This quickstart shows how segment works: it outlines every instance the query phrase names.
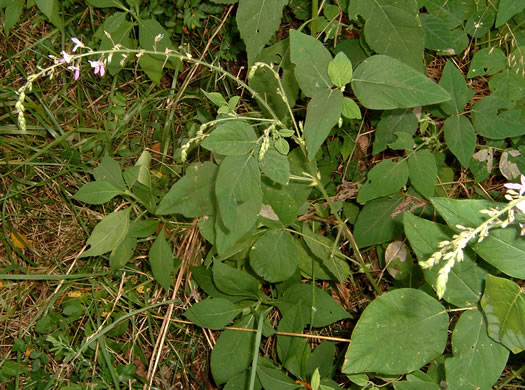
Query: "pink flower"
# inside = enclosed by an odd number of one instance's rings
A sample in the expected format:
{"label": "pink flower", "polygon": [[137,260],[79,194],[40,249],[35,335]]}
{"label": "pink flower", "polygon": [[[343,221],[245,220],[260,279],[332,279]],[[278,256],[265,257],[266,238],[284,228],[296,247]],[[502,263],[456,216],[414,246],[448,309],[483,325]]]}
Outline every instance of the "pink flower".
{"label": "pink flower", "polygon": [[64,63],[70,63],[72,59],[72,56],[67,53],[63,51],[60,53],[62,54],[62,58],[59,59],[59,62]]}
{"label": "pink flower", "polygon": [[522,174],[521,177],[521,183],[508,183],[504,184],[504,187],[510,189],[519,191],[519,196],[522,197],[525,192],[525,175]]}
{"label": "pink flower", "polygon": [[104,76],[105,72],[105,66],[103,62],[101,61],[93,61],[89,60],[91,67],[94,68],[94,72],[95,74],[99,74],[101,77]]}
{"label": "pink flower", "polygon": [[80,41],[80,40],[75,37],[72,37],[71,39],[74,43],[75,44],[72,50],[74,53],[79,47],[82,48],[86,46]]}
{"label": "pink flower", "polygon": [[72,70],[74,70],[74,79],[77,81],[80,75],[80,70],[78,66],[68,66],[67,69]]}

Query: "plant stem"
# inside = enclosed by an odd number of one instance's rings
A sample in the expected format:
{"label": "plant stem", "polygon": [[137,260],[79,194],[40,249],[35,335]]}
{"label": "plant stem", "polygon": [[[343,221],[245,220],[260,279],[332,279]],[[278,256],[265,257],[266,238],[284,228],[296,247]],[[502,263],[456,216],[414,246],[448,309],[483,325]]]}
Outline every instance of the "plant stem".
{"label": "plant stem", "polygon": [[311,33],[312,37],[317,35],[318,23],[318,0],[312,0],[312,10],[311,14],[312,14],[311,29]]}

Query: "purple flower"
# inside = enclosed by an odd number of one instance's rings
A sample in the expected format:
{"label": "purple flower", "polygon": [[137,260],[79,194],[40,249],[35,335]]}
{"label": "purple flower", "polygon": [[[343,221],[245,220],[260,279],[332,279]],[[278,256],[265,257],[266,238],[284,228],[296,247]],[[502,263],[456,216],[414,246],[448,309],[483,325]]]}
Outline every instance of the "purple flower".
{"label": "purple flower", "polygon": [[99,74],[101,77],[104,76],[105,72],[105,66],[103,62],[99,60],[100,61],[93,61],[89,60],[91,67],[94,68],[94,72],[95,74]]}
{"label": "purple flower", "polygon": [[504,187],[510,189],[515,190],[519,190],[519,194],[520,198],[525,192],[525,175],[522,174],[521,177],[521,182],[520,184],[516,183],[510,183],[504,184]]}
{"label": "purple flower", "polygon": [[62,58],[59,59],[59,62],[64,63],[70,63],[72,59],[72,56],[67,53],[63,51],[60,53],[62,54]]}
{"label": "purple flower", "polygon": [[74,79],[77,81],[80,75],[80,70],[78,66],[68,66],[68,68],[66,69],[73,70],[74,70]]}
{"label": "purple flower", "polygon": [[82,48],[86,46],[80,41],[80,40],[75,37],[72,37],[71,39],[75,45],[74,46],[72,50],[74,53],[79,47]]}

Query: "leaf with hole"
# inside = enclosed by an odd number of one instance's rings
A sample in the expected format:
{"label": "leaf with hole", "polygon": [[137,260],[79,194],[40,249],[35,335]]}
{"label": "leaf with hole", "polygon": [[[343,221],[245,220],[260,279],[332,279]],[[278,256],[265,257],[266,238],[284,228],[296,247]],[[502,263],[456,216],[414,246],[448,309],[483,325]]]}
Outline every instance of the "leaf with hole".
{"label": "leaf with hole", "polygon": [[491,338],[502,344],[515,354],[517,354],[525,350],[525,329],[523,325],[525,322],[525,295],[521,290],[520,286],[511,280],[490,275],[487,281],[485,291],[481,301],[481,305],[486,316],[488,327],[488,333]]}
{"label": "leaf with hole", "polygon": [[483,98],[472,107],[472,115],[474,128],[483,137],[495,139],[501,139],[519,136],[525,134],[525,122],[522,118],[522,111],[511,103],[500,97],[491,95]]}
{"label": "leaf with hole", "polygon": [[401,375],[418,369],[442,354],[446,345],[449,318],[446,309],[436,300],[420,290],[403,288],[384,293],[369,304],[363,312],[352,333],[352,342],[345,356],[342,372],[346,374],[369,372],[377,372],[389,375]]}
{"label": "leaf with hole", "polygon": [[450,94],[430,79],[404,63],[394,58],[382,55],[375,55],[362,62],[355,71],[352,82],[352,89],[362,105],[370,109],[385,109],[408,108],[439,103],[450,100]]}
{"label": "leaf with hole", "polygon": [[471,61],[467,75],[467,78],[471,78],[488,75],[492,75],[498,73],[506,68],[506,59],[505,55],[501,49],[496,47],[486,48],[480,50],[475,53]]}
{"label": "leaf with hole", "polygon": [[235,120],[236,121],[230,121],[217,127],[201,144],[205,148],[216,153],[228,156],[229,155],[243,155],[251,152],[255,146],[257,139],[257,137],[252,127],[247,122]]}
{"label": "leaf with hole", "polygon": [[126,208],[126,209],[111,213],[106,216],[96,225],[86,243],[89,248],[88,250],[82,253],[81,257],[96,256],[109,252],[118,247],[125,238],[128,232],[130,222],[129,219],[129,214],[132,208]]}

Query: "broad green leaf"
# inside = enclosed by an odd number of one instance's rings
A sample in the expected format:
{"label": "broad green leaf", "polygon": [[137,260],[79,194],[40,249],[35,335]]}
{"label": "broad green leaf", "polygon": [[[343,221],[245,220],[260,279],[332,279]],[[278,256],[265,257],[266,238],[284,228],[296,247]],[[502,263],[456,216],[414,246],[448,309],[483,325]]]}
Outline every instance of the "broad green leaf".
{"label": "broad green leaf", "polygon": [[455,326],[452,336],[452,349],[454,357],[445,360],[446,380],[449,388],[471,390],[484,389],[488,390],[492,388],[504,369],[508,358],[509,352],[504,346],[489,338],[487,331],[487,325],[480,310],[464,312]]}
{"label": "broad green leaf", "polygon": [[[488,274],[486,270],[480,267],[475,261],[475,257],[471,251],[467,249],[464,254],[464,261],[456,263],[450,272],[446,290],[443,299],[452,304],[459,307],[468,307],[475,306],[479,302],[484,284]],[[450,241],[453,233],[447,226],[420,218],[409,213],[405,213],[403,221],[405,233],[414,252],[420,262],[428,260],[433,253],[439,250],[439,243],[443,241]],[[426,281],[435,289],[439,271],[444,263],[439,263],[431,269],[424,269],[423,271]]]}
{"label": "broad green leaf", "polygon": [[[422,13],[419,14],[425,33],[425,48],[437,51],[446,51],[454,48],[455,44],[454,39],[447,22],[444,18],[429,14]],[[456,54],[454,51],[450,54]]]}
{"label": "broad green leaf", "polygon": [[[307,249],[306,244],[302,241],[297,240],[296,245],[298,246],[300,255],[298,267],[299,267],[302,276],[311,279],[315,278],[317,280],[335,280],[335,277],[322,265],[320,260],[310,252]],[[339,259],[337,261],[343,262],[345,260]]]}
{"label": "broad green leaf", "polygon": [[241,0],[239,4],[236,17],[236,21],[242,38],[246,46],[246,50],[248,55],[248,62],[250,66],[254,63],[255,58],[272,37],[274,33],[278,30],[281,20],[283,8],[288,2],[287,0]]}
{"label": "broad green leaf", "polygon": [[405,159],[395,162],[391,159],[387,159],[382,161],[371,169],[368,174],[368,178],[359,191],[357,201],[362,204],[366,203],[370,200],[389,195],[398,191],[407,183],[409,172],[408,165]]}
{"label": "broad green leaf", "polygon": [[221,93],[217,92],[209,92],[209,93],[202,89],[201,88],[201,92],[213,103],[219,108],[227,105],[228,104],[224,97],[223,97]]}
{"label": "broad green leaf", "polygon": [[411,136],[407,133],[403,131],[402,131],[394,133],[394,135],[398,138],[393,142],[388,144],[388,147],[394,150],[412,150],[414,147],[415,143],[413,137]]}
{"label": "broad green leaf", "polygon": [[175,271],[174,262],[174,258],[171,246],[169,245],[164,236],[164,231],[163,229],[152,245],[149,251],[149,261],[153,275],[158,283],[167,291],[169,290],[173,282],[173,272]]}
{"label": "broad green leaf", "polygon": [[525,2],[512,0],[500,0],[496,20],[496,25],[495,23],[496,29],[504,24],[510,19],[525,9]]}
{"label": "broad green leaf", "polygon": [[433,196],[434,192],[434,188],[437,182],[437,168],[434,156],[429,150],[418,150],[411,154],[408,159],[409,177],[412,184],[416,189],[420,193],[427,198]]}
{"label": "broad green leaf", "polygon": [[131,258],[134,252],[137,245],[137,239],[134,237],[130,237],[128,232],[128,236],[121,242],[119,246],[114,249],[113,250],[110,255],[109,260],[110,267],[115,270],[120,269],[126,265]]}
{"label": "broad green leaf", "polygon": [[5,6],[3,22],[5,35],[7,35],[12,27],[18,23],[21,14],[25,4],[25,0],[17,0],[13,1],[9,0],[9,2],[6,2]]}
{"label": "broad green leaf", "polygon": [[150,153],[146,150],[141,153],[141,154],[135,165],[135,166],[139,168],[137,178],[137,182],[142,184],[150,190],[152,189],[151,181],[151,177],[150,170],[152,157]]}
{"label": "broad green leaf", "polygon": [[468,168],[475,150],[476,142],[476,138],[475,131],[469,119],[461,115],[453,115],[446,119],[443,125],[444,134],[446,143],[450,150],[456,157],[464,168]]}
{"label": "broad green leaf", "polygon": [[288,185],[290,176],[290,168],[288,158],[284,155],[278,152],[275,148],[271,146],[265,153],[263,159],[259,163],[262,173],[272,180],[276,182],[284,185]]}
{"label": "broad green leaf", "polygon": [[255,146],[257,141],[257,137],[252,127],[247,122],[235,120],[236,121],[230,121],[217,127],[201,144],[204,148],[223,155],[243,155],[251,152]]}
{"label": "broad green leaf", "polygon": [[285,230],[269,230],[257,239],[250,251],[250,264],[253,269],[260,277],[269,282],[274,283],[285,281],[293,275],[296,271],[299,260],[299,252],[289,232]]}
{"label": "broad green leaf", "polygon": [[216,179],[219,168],[214,164],[210,162],[196,163],[187,168],[185,175],[174,184],[170,190],[161,200],[156,210],[156,215],[166,215],[179,213],[188,218],[192,218],[200,216],[211,215],[215,214],[215,196],[214,191],[216,183]]}
{"label": "broad green leaf", "polygon": [[143,238],[151,236],[156,231],[159,224],[159,220],[154,219],[146,220],[139,219],[135,219],[130,225],[128,233],[128,237]]}
{"label": "broad green leaf", "polygon": [[254,157],[250,155],[243,155],[241,156],[227,156],[222,162],[219,168],[215,188],[215,192],[222,222],[228,230],[234,230],[239,216],[239,205],[244,202],[260,193],[260,172],[256,161]]}
{"label": "broad green leaf", "polygon": [[516,75],[521,76],[522,80],[525,78],[525,44],[521,43],[523,44],[514,48],[508,57],[509,71]]}
{"label": "broad green leaf", "polygon": [[[211,371],[214,379],[217,385],[221,385],[242,372],[248,368],[252,360],[256,334],[251,332],[231,330],[226,330],[219,336],[211,354]],[[249,328],[253,328],[254,319],[252,315],[235,323],[235,327]]]}
{"label": "broad green leaf", "polygon": [[238,270],[218,261],[215,261],[212,269],[213,277],[213,281],[218,290],[226,294],[236,296],[242,296],[251,299],[258,299],[259,295],[259,287],[257,279],[256,279],[248,273]]}
{"label": "broad green leaf", "polygon": [[376,155],[386,149],[388,145],[396,141],[398,137],[395,133],[404,132],[411,136],[412,136],[416,133],[418,126],[418,119],[411,109],[399,109],[398,110],[388,111],[384,111],[378,124],[375,133],[375,138],[373,144],[373,154]]}
{"label": "broad green leaf", "polygon": [[88,0],[88,3],[93,6],[99,8],[118,7],[116,8],[126,9],[126,7],[118,0]]}
{"label": "broad green leaf", "polygon": [[418,22],[418,6],[416,0],[403,0],[399,1],[389,0],[352,0],[350,4],[349,13],[352,19],[354,14],[360,14],[365,18],[364,35],[367,43],[375,52],[393,57],[419,71],[423,71],[424,30]]}
{"label": "broad green leaf", "polygon": [[345,97],[343,99],[342,111],[341,114],[345,117],[349,119],[358,119],[358,120],[362,118],[361,112],[359,107],[351,98]]}
{"label": "broad green leaf", "polygon": [[114,197],[123,193],[117,188],[109,182],[105,181],[96,181],[84,184],[79,190],[73,197],[76,200],[91,204],[102,204],[109,201]]}
{"label": "broad green leaf", "polygon": [[160,87],[160,81],[162,77],[163,71],[164,61],[157,59],[152,56],[148,54],[144,54],[139,58],[138,63],[141,68],[152,81]]}
{"label": "broad green leaf", "polygon": [[261,210],[261,216],[265,205],[270,206],[272,210],[278,217],[281,222],[286,226],[293,224],[298,215],[298,207],[294,198],[288,193],[287,188],[277,185],[271,185],[263,181],[264,202],[265,204]]}
{"label": "broad green leaf", "polygon": [[450,96],[445,90],[430,79],[404,63],[394,58],[382,55],[375,55],[362,62],[355,71],[352,83],[353,91],[363,106],[372,109],[385,109],[408,108],[439,103],[450,100]]}
{"label": "broad green leaf", "polygon": [[[489,87],[491,91],[491,96],[500,98],[510,103],[518,103],[525,95],[525,78],[522,72],[518,69],[515,70],[511,69],[507,69],[491,77],[489,81]],[[517,61],[520,61],[519,57]],[[522,54],[521,58],[523,58]]]}
{"label": "broad green leaf", "polygon": [[88,250],[82,253],[81,257],[97,256],[111,251],[119,246],[126,236],[129,228],[129,215],[131,208],[127,208],[107,215],[96,225],[86,243],[86,245],[90,246]]}
{"label": "broad green leaf", "polygon": [[122,172],[119,164],[109,156],[104,156],[101,161],[97,167],[93,169],[93,175],[97,181],[106,181],[110,183],[118,189],[124,190],[127,189],[122,176]]}
{"label": "broad green leaf", "polygon": [[[127,48],[134,49],[135,47],[134,41],[131,40],[130,33],[135,24],[127,20],[127,13],[123,12],[116,12],[105,19],[103,26],[104,32],[110,33],[111,39],[104,34],[102,35],[99,50],[111,50],[117,43]],[[114,53],[111,62],[107,64],[107,68],[111,75],[117,74],[122,68],[127,59],[124,54],[118,53]]]}
{"label": "broad green leaf", "polygon": [[485,7],[481,7],[472,15],[468,18],[465,24],[465,31],[474,38],[480,38],[487,34],[493,26],[496,14],[493,8],[489,6]]}
{"label": "broad green leaf", "polygon": [[242,308],[228,300],[223,298],[208,298],[194,304],[193,304],[191,308],[184,313],[184,316],[197,325],[203,328],[207,328],[216,330],[221,329],[233,320],[242,310]]}
{"label": "broad green leaf", "polygon": [[427,0],[424,5],[428,12],[433,15],[437,16],[444,20],[447,24],[449,29],[452,29],[461,25],[462,25],[465,19],[465,8],[463,0]]}
{"label": "broad green leaf", "polygon": [[254,240],[255,226],[257,219],[262,207],[262,192],[259,190],[247,201],[238,206],[238,215],[237,224],[233,230],[227,229],[224,225],[220,213],[218,213],[215,223],[215,232],[216,238],[215,242],[218,253],[221,258],[227,258],[250,246]]}
{"label": "broad green leaf", "polygon": [[[525,258],[525,240],[520,236],[518,227],[514,226],[509,226],[504,229],[499,228],[490,230],[489,235],[480,242],[475,243],[471,241],[472,249],[488,263],[510,276],[518,278],[525,278],[525,267],[523,267],[523,258]],[[448,226],[452,229],[457,232],[457,225],[475,228],[488,218],[486,215],[479,212],[482,210],[496,207],[501,208],[504,204],[500,204],[484,200],[460,200],[440,198],[431,199],[433,205],[445,220]]]}
{"label": "broad green leaf", "polygon": [[[245,370],[245,371],[235,376],[228,381],[225,385],[224,390],[244,390],[249,389],[250,383],[251,370]],[[261,390],[262,386],[258,378],[256,378],[255,383],[254,390]]]}
{"label": "broad green leaf", "polygon": [[351,81],[353,69],[352,64],[348,58],[343,52],[339,52],[330,62],[328,66],[328,73],[331,80],[336,87],[342,88]]}
{"label": "broad green leaf", "polygon": [[467,74],[467,78],[472,78],[480,76],[491,75],[498,73],[506,68],[506,59],[505,55],[501,49],[496,47],[486,48],[480,50],[475,53],[470,64],[468,73]]}
{"label": "broad green leaf", "polygon": [[398,220],[399,218],[394,219],[393,215],[397,215],[395,210],[402,205],[403,197],[395,195],[389,198],[382,198],[373,200],[365,204],[359,215],[355,224],[353,233],[357,246],[361,248],[383,243],[391,240],[402,233],[402,226]]}
{"label": "broad green leaf", "polygon": [[261,367],[257,367],[257,375],[263,386],[267,390],[293,390],[303,388],[303,386],[298,384],[292,379],[284,374],[281,370],[273,368]]}
{"label": "broad green leaf", "polygon": [[[165,53],[166,50],[174,50],[175,48],[170,38],[170,35],[158,21],[154,19],[138,19],[139,35],[139,41],[140,45],[143,49],[156,51],[160,53]],[[169,63],[175,66],[180,63],[180,60],[173,57],[167,57],[163,54],[161,55],[155,55],[154,59],[160,61]],[[162,63],[161,68],[162,70]]]}
{"label": "broad green leaf", "polygon": [[450,94],[451,100],[440,104],[439,107],[442,111],[448,115],[458,114],[462,112],[466,104],[471,100],[475,93],[474,91],[467,87],[464,77],[456,67],[452,61],[448,61],[443,71],[439,84],[442,87]]}
{"label": "broad green leaf", "polygon": [[[293,374],[300,377],[304,376],[303,369],[305,363],[309,356],[310,351],[307,340],[295,337],[283,335],[278,335],[276,349],[280,360],[283,364],[285,368]],[[279,323],[277,331],[281,332],[296,333],[301,334],[309,320],[309,316],[304,318],[305,312],[301,309],[300,304],[281,311],[282,318]]]}
{"label": "broad green leaf", "polygon": [[324,89],[315,93],[308,104],[304,129],[304,134],[306,141],[306,145],[309,160],[314,160],[318,150],[329,134],[331,129],[338,123],[343,107],[343,93],[338,89]]}
{"label": "broad green leaf", "polygon": [[487,281],[485,291],[481,301],[481,304],[487,320],[489,336],[493,339],[507,347],[512,353],[517,354],[525,350],[525,329],[523,325],[525,322],[525,295],[521,290],[520,286],[511,280],[490,275]]}
{"label": "broad green leaf", "polygon": [[303,238],[311,252],[321,260],[323,265],[343,284],[350,274],[350,268],[335,242],[326,236],[321,235],[313,232],[308,225],[304,222],[302,229]]}
{"label": "broad green leaf", "polygon": [[447,334],[449,318],[445,308],[436,300],[420,290],[412,289],[398,289],[383,294],[370,303],[362,314],[351,335],[352,342],[345,356],[342,372],[348,374],[367,372],[377,372],[389,375],[398,375],[407,373],[418,369],[442,354],[447,342]]}
{"label": "broad green leaf", "polygon": [[525,134],[525,122],[521,117],[522,111],[500,97],[491,95],[484,98],[475,104],[472,108],[472,116],[474,128],[483,137],[495,139],[501,139],[518,136]]}
{"label": "broad green leaf", "polygon": [[316,287],[311,284],[297,283],[285,290],[283,294],[276,303],[277,307],[284,312],[289,312],[293,306],[299,305],[303,311],[302,318],[306,318],[308,323],[315,327],[325,327],[337,321],[351,317],[327,292]]}
{"label": "broad green leaf", "polygon": [[61,3],[56,0],[34,0],[39,9],[50,21],[54,25],[58,28],[62,30],[64,26],[63,27],[62,19],[59,13],[59,7]]}
{"label": "broad green leaf", "polygon": [[314,37],[307,35],[295,30],[290,30],[290,36],[291,62],[295,64],[295,76],[300,87],[306,96],[313,97],[318,91],[329,89],[332,85],[328,72],[328,67],[332,58],[330,53],[322,43]]}
{"label": "broad green leaf", "polygon": [[306,375],[311,376],[318,369],[322,377],[331,377],[333,370],[334,366],[333,362],[336,355],[336,348],[334,343],[330,341],[325,341],[318,345],[312,353],[309,359],[306,364]]}
{"label": "broad green leaf", "polygon": [[242,296],[234,296],[225,294],[217,289],[213,281],[213,277],[211,268],[207,269],[203,266],[197,266],[191,268],[191,275],[197,284],[209,297],[226,299],[234,303],[238,302],[244,299]]}

